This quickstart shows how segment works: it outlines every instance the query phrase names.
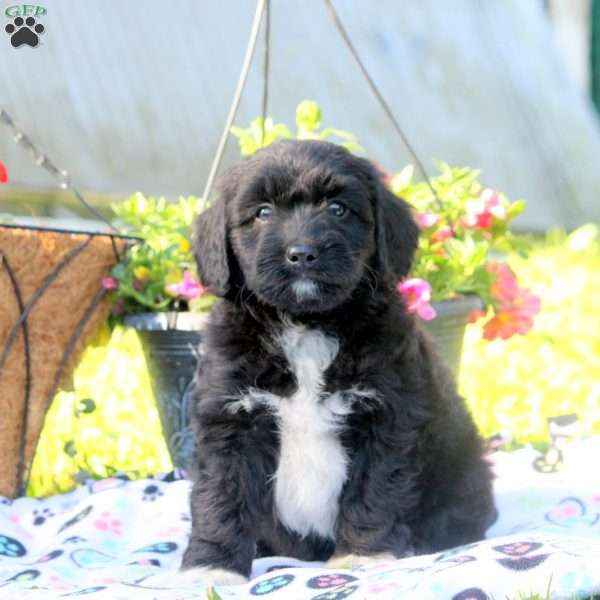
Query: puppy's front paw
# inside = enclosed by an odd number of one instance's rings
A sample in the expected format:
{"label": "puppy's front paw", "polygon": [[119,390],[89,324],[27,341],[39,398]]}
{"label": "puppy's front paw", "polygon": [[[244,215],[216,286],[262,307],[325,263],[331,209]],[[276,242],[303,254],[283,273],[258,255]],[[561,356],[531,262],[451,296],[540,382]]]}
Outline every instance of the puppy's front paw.
{"label": "puppy's front paw", "polygon": [[179,580],[183,583],[197,584],[201,583],[207,586],[227,586],[242,585],[248,583],[248,579],[244,576],[236,572],[224,569],[207,567],[197,567],[180,571],[179,576]]}
{"label": "puppy's front paw", "polygon": [[364,555],[350,554],[332,557],[326,564],[327,568],[336,569],[353,569],[361,567],[367,568],[371,568],[392,562],[398,559],[390,553],[378,553],[380,554],[368,555]]}

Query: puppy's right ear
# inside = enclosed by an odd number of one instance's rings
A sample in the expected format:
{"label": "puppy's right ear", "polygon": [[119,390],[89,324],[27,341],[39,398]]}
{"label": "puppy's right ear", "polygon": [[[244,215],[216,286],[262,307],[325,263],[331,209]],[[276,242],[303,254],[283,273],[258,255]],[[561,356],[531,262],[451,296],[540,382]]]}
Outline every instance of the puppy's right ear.
{"label": "puppy's right ear", "polygon": [[216,196],[209,208],[204,210],[197,218],[194,226],[193,241],[193,250],[201,283],[212,293],[218,296],[224,296],[229,292],[231,284],[231,251],[229,247],[226,205],[235,193],[237,187],[233,177],[229,181],[222,179],[218,184]]}

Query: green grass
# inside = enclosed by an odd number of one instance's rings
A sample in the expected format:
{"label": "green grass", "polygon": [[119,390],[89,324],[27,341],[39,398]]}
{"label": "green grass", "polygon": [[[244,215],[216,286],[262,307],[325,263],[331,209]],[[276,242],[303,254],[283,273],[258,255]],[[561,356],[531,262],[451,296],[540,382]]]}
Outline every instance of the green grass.
{"label": "green grass", "polygon": [[[466,332],[460,386],[483,433],[489,435],[502,430],[510,430],[518,443],[544,443],[547,439],[546,417],[574,412],[586,417],[581,420],[581,434],[600,433],[600,332],[599,328],[600,276],[600,242],[596,228],[589,227],[568,237],[556,231],[537,243],[528,259],[511,258],[511,264],[524,284],[542,297],[542,310],[532,331],[525,337],[517,336],[507,341],[485,342],[477,325],[469,326]],[[33,467],[28,494],[43,496],[72,489],[77,481],[89,476],[106,477],[119,470],[140,476],[171,469],[171,465],[165,444],[160,435],[160,426],[139,341],[134,331],[118,327],[111,336],[105,331],[86,350],[74,375],[73,387],[58,394],[48,414]],[[82,411],[91,397],[97,408],[91,412]]]}

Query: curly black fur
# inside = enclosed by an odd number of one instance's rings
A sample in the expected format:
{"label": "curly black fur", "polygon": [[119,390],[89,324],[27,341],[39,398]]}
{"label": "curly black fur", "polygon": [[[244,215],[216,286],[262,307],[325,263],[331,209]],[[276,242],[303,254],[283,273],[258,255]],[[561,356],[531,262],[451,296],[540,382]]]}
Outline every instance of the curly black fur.
{"label": "curly black fur", "polygon": [[[198,449],[191,503],[193,527],[182,568],[207,565],[248,575],[255,555],[275,554],[315,560],[351,553],[364,555],[388,552],[400,557],[413,553],[428,553],[481,539],[495,517],[489,468],[482,457],[482,442],[447,370],[412,315],[408,313],[393,286],[410,268],[419,233],[406,204],[388,193],[372,164],[326,142],[285,140],[262,150],[222,176],[215,203],[197,219],[194,248],[201,280],[222,298],[212,311],[198,371],[194,412]],[[377,391],[378,401],[355,403],[339,429],[339,438],[348,459],[347,478],[339,495],[334,535],[300,534],[281,523],[274,502],[273,476],[277,469],[280,445],[277,415],[270,407],[230,410],[233,403],[249,388],[268,391],[284,403],[298,388],[298,381],[276,339],[290,323],[321,331],[339,341],[338,353],[324,374],[323,395],[358,386]],[[319,257],[305,271],[285,260],[286,249],[297,243],[308,244]],[[302,296],[293,293],[293,283],[308,276],[319,292]],[[265,220],[256,216],[263,205],[272,209]],[[332,201],[345,207],[341,215],[331,208]]]}

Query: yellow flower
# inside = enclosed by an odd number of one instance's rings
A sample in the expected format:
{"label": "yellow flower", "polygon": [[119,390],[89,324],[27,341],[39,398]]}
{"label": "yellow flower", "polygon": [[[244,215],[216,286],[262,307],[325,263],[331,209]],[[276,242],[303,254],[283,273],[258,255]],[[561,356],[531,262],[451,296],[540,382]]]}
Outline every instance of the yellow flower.
{"label": "yellow flower", "polygon": [[149,279],[151,275],[151,272],[149,268],[145,266],[137,266],[133,271],[134,276],[138,279],[143,280]]}
{"label": "yellow flower", "polygon": [[189,240],[181,236],[179,244],[179,248],[180,252],[185,253],[189,251],[190,249],[190,244]]}

